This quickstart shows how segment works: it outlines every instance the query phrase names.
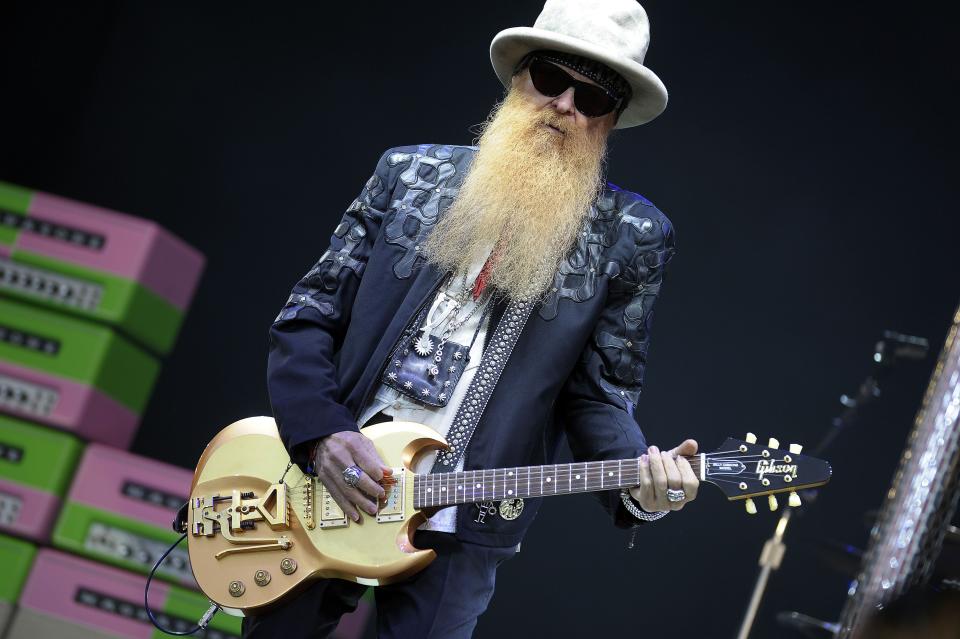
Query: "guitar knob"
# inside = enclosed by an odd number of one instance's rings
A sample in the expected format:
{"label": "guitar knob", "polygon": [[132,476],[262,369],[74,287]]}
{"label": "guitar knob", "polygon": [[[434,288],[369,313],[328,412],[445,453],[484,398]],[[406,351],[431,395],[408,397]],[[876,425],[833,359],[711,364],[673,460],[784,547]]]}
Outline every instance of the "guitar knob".
{"label": "guitar knob", "polygon": [[746,435],[745,441],[750,444],[755,444],[757,441],[757,437],[754,433],[748,432]]}
{"label": "guitar knob", "polygon": [[770,511],[776,511],[778,507],[778,501],[775,495],[771,494],[768,497],[768,504]]}
{"label": "guitar knob", "polygon": [[771,437],[769,440],[768,444],[768,448],[772,448],[775,449],[779,448],[779,441],[775,438]]}
{"label": "guitar knob", "polygon": [[792,492],[789,494],[788,505],[795,508],[801,506],[801,500],[799,496],[796,492]]}
{"label": "guitar knob", "polygon": [[745,504],[746,512],[751,515],[755,515],[757,513],[757,509],[755,504],[752,498],[747,498]]}
{"label": "guitar knob", "polygon": [[803,446],[799,444],[790,444],[789,449],[789,451],[793,454],[800,454],[802,450]]}

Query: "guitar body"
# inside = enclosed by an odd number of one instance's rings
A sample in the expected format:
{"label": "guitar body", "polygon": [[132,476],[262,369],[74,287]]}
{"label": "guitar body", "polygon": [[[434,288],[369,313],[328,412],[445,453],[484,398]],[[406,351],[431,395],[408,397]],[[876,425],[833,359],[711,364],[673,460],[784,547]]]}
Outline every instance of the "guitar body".
{"label": "guitar body", "polygon": [[433,550],[416,550],[410,539],[426,516],[414,507],[413,465],[419,455],[447,444],[432,429],[416,423],[392,422],[370,426],[362,431],[374,444],[380,456],[394,471],[395,484],[386,487],[389,500],[376,517],[362,512],[360,523],[346,519],[322,485],[293,465],[287,470],[290,460],[271,417],[257,417],[240,420],[223,429],[206,447],[195,472],[189,507],[188,542],[191,565],[200,588],[214,602],[236,614],[260,612],[316,578],[338,578],[370,585],[381,585],[398,581],[426,567],[435,557]]}

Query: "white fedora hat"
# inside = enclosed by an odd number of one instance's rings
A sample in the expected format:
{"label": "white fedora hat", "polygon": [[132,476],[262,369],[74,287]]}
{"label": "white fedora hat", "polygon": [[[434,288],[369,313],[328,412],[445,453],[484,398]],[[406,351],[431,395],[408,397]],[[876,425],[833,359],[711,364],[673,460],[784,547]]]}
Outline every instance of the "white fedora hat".
{"label": "white fedora hat", "polygon": [[667,91],[661,80],[643,64],[650,40],[649,21],[646,12],[636,0],[547,0],[533,27],[516,27],[503,30],[494,37],[490,49],[491,62],[498,77],[505,87],[509,87],[515,66],[530,52],[537,50],[555,50],[582,56],[604,64],[619,73],[632,86],[632,98],[618,120],[615,128],[625,128],[647,123],[663,112],[667,103]]}

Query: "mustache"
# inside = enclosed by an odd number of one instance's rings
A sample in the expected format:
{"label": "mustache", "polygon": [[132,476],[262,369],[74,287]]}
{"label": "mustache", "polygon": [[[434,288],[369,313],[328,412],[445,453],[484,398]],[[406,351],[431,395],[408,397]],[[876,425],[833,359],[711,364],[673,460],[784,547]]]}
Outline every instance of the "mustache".
{"label": "mustache", "polygon": [[573,128],[565,118],[551,109],[539,115],[535,119],[535,126],[541,126],[545,125],[557,129],[565,135],[569,133]]}

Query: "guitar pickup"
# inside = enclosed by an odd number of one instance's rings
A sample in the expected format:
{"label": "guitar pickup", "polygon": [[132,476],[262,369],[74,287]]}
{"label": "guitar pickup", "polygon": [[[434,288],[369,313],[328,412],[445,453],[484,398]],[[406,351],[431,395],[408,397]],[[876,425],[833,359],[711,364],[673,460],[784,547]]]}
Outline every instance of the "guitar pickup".
{"label": "guitar pickup", "polygon": [[320,494],[319,505],[318,503],[320,517],[316,524],[318,528],[330,528],[343,527],[347,525],[347,519],[343,511],[333,498],[322,482],[317,482]]}
{"label": "guitar pickup", "polygon": [[397,521],[402,521],[404,518],[404,498],[405,474],[402,468],[394,469],[389,481],[385,480],[382,485],[386,493],[385,503],[380,506],[377,516],[377,522],[381,523]]}

